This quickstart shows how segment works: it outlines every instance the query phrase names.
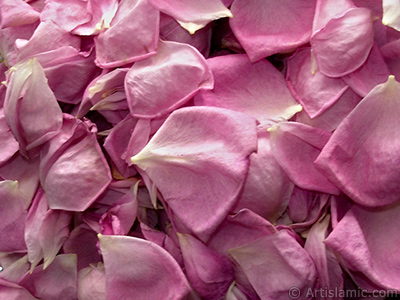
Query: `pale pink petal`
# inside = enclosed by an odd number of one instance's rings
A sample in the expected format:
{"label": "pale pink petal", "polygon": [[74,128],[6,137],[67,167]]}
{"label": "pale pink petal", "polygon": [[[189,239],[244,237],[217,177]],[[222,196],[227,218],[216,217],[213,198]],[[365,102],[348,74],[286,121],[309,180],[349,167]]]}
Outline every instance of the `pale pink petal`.
{"label": "pale pink petal", "polygon": [[80,46],[80,41],[79,37],[74,36],[51,21],[47,22],[41,22],[30,39],[29,41],[25,40],[17,40],[16,44],[17,50],[17,60],[22,61],[28,58],[31,58],[38,54],[56,49],[61,47],[70,46],[79,50]]}
{"label": "pale pink petal", "polygon": [[0,226],[0,252],[25,251],[26,247],[24,240],[25,218],[27,213],[25,206],[25,202],[18,188],[18,182],[16,181],[5,180],[0,182],[0,217],[1,221]]}
{"label": "pale pink petal", "polygon": [[22,0],[1,0],[0,5],[1,3],[0,18],[0,26],[2,29],[4,28],[34,23],[39,20],[40,13],[34,9],[28,4]]}
{"label": "pale pink petal", "polygon": [[182,0],[150,0],[149,2],[156,8],[162,12],[173,17],[184,28],[193,35],[198,30],[206,26],[211,21],[226,17],[232,17],[231,12],[224,5],[221,0],[207,0],[199,2],[198,1]]}
{"label": "pale pink petal", "polygon": [[105,190],[111,181],[111,173],[107,162],[97,141],[94,124],[84,124],[86,123],[65,114],[63,127],[60,133],[51,140],[42,151],[40,170],[41,183],[47,197],[50,209],[60,209],[72,211],[82,211],[95,201],[98,196]]}
{"label": "pale pink petal", "polygon": [[175,300],[183,300],[191,290],[187,281],[182,271],[176,261],[161,247],[151,242],[137,238],[125,236],[105,236],[99,235],[100,247],[103,256],[106,280],[106,289],[107,299],[125,299],[134,295],[135,299],[140,300],[152,300],[156,299]]}
{"label": "pale pink petal", "polygon": [[234,279],[233,267],[227,258],[209,248],[204,244],[190,235],[178,234],[181,249],[184,261],[185,271],[190,282],[195,291],[204,299],[221,299],[226,293],[230,285]]}
{"label": "pale pink petal", "polygon": [[[246,55],[243,54],[239,55],[228,55],[216,57],[206,60],[214,76],[214,89],[210,90],[203,90],[196,96],[194,101],[195,105],[215,106],[234,110],[248,114],[254,117],[263,125],[267,125],[275,122],[289,119],[297,112],[301,110],[301,106],[298,104],[290,93],[283,76],[273,65],[266,60],[259,61],[252,64]],[[238,74],[246,74],[246,76],[241,76]]]}
{"label": "pale pink petal", "polygon": [[395,0],[382,0],[383,12],[383,14],[382,23],[395,29],[400,32],[400,2]]}
{"label": "pale pink petal", "polygon": [[87,1],[77,0],[47,0],[45,6],[41,12],[41,21],[44,22],[52,21],[65,30],[69,32],[78,26],[82,24],[86,23],[90,21],[92,17],[90,13],[86,9],[87,5]]}
{"label": "pale pink petal", "polygon": [[286,77],[289,88],[294,96],[299,102],[310,117],[314,118],[320,115],[336,102],[348,88],[347,84],[340,78],[331,78],[324,75],[317,70],[313,73],[311,59],[311,48],[300,48],[292,57],[288,59],[287,66],[287,73]]}
{"label": "pale pink petal", "polygon": [[332,248],[340,257],[346,267],[350,272],[352,279],[363,289],[391,289],[400,290],[400,280],[399,275],[400,261],[396,249],[400,241],[398,233],[400,205],[396,204],[388,207],[375,209],[363,208],[355,204],[340,221],[332,232],[325,241],[326,245]]}
{"label": "pale pink petal", "polygon": [[113,68],[144,59],[155,54],[156,54],[159,34],[159,12],[155,9],[145,0],[137,0],[133,1],[127,0],[123,0],[120,4],[117,12],[111,23],[111,27],[102,31],[95,39],[96,53],[96,64],[103,68]]}
{"label": "pale pink petal", "polygon": [[338,194],[339,192],[337,188],[325,178],[323,174],[318,171],[314,165],[314,161],[319,155],[321,150],[329,140],[331,134],[324,130],[312,127],[296,122],[281,122],[269,129],[271,136],[271,148],[275,158],[293,182],[301,188],[316,191],[327,193]]}
{"label": "pale pink petal", "polygon": [[87,5],[86,9],[90,16],[90,20],[86,23],[80,25],[73,30],[71,33],[86,36],[96,34],[105,29],[109,28],[112,21],[117,11],[118,7],[118,0],[86,0]]}
{"label": "pale pink petal", "polygon": [[71,232],[68,238],[63,245],[63,250],[65,254],[71,253],[76,254],[78,259],[78,271],[89,266],[89,264],[97,263],[101,261],[101,256],[98,251],[96,244],[98,240],[97,237],[97,233],[89,228],[85,223],[74,228]]}
{"label": "pale pink petal", "polygon": [[299,290],[299,299],[310,299],[306,296],[307,290],[313,287],[317,276],[315,266],[313,260],[297,241],[290,236],[285,232],[281,231],[236,248],[229,250],[230,254],[239,265],[261,299],[280,299],[284,300],[288,299],[288,293],[290,288],[297,287]]}
{"label": "pale pink petal", "polygon": [[400,190],[397,179],[400,175],[399,162],[400,158],[396,150],[400,142],[398,138],[400,105],[398,99],[398,93],[400,93],[400,85],[393,76],[389,76],[388,82],[376,86],[343,121],[336,130],[316,160],[316,165],[327,177],[332,182],[354,201],[367,206],[383,206],[398,201],[398,194]]}
{"label": "pale pink petal", "polygon": [[[255,119],[243,114],[226,109],[205,107],[190,107],[174,111],[142,151],[132,158],[132,162],[145,171],[158,188],[175,218],[189,230],[204,240],[211,234],[222,221],[236,202],[248,171],[249,163],[249,155],[256,150],[257,142]],[[202,221],[207,218],[207,222]]]}
{"label": "pale pink petal", "polygon": [[347,89],[339,99],[330,107],[321,114],[314,118],[310,118],[306,112],[302,111],[296,115],[296,122],[303,123],[309,125],[313,127],[320,128],[331,132],[335,130],[342,121],[356,106],[362,98],[358,95],[351,89]]}
{"label": "pale pink petal", "polygon": [[79,271],[78,278],[78,293],[77,295],[79,300],[106,300],[106,285],[104,265],[101,262],[96,265],[91,265],[86,268]]}
{"label": "pale pink petal", "polygon": [[255,0],[251,1],[243,0],[234,0],[231,9],[234,17],[229,21],[233,32],[245,50],[251,61],[254,62],[270,55],[285,51],[292,50],[303,44],[306,44],[310,39],[315,7],[315,1],[297,1],[285,0],[281,1],[269,0]]}
{"label": "pale pink petal", "polygon": [[66,254],[62,255],[58,255],[53,262],[48,268],[44,269],[42,265],[38,266],[31,272],[26,273],[19,281],[18,283],[29,291],[35,296],[43,300],[50,300],[59,299],[61,300],[76,299],[77,287],[77,264],[76,255],[72,254]]}
{"label": "pale pink petal", "polygon": [[4,164],[6,162],[18,151],[19,147],[19,145],[15,138],[6,122],[6,120],[4,114],[4,109],[0,109],[0,139],[2,142],[2,146],[0,149],[0,165]]}
{"label": "pale pink petal", "polygon": [[336,16],[330,19],[326,25],[321,29],[313,33],[310,41],[320,72],[325,75],[331,77],[341,77],[351,73],[360,67],[366,61],[374,42],[373,35],[373,27],[371,11],[365,8],[355,8],[347,10],[343,15]]}
{"label": "pale pink petal", "polygon": [[385,82],[390,74],[391,74],[377,45],[374,45],[366,61],[360,68],[346,76],[343,77],[343,80],[358,94],[363,97],[364,97],[377,85]]}
{"label": "pale pink petal", "polygon": [[273,223],[286,209],[294,186],[280,166],[276,161],[272,153],[270,143],[269,133],[263,130],[258,130],[258,152],[250,155],[250,164],[249,171],[243,191],[235,210],[236,211],[247,208]]}
{"label": "pale pink petal", "polygon": [[[154,118],[170,112],[183,104],[189,100],[202,89],[213,89],[213,76],[203,56],[193,47],[189,45],[173,42],[166,42],[160,41],[158,50],[156,55],[142,61],[135,63],[131,68],[125,78],[125,88],[130,111],[133,116],[137,117]],[[174,81],[166,80],[166,78],[174,78]]]}
{"label": "pale pink petal", "polygon": [[[36,59],[34,59],[22,64],[15,65],[7,84],[7,91],[4,106],[4,111],[7,122],[16,139],[19,143],[22,154],[29,154],[30,150],[40,146],[58,133],[61,128],[62,122],[62,112],[53,93],[48,85],[43,69]],[[32,156],[38,155],[37,148],[35,152],[31,151]]]}

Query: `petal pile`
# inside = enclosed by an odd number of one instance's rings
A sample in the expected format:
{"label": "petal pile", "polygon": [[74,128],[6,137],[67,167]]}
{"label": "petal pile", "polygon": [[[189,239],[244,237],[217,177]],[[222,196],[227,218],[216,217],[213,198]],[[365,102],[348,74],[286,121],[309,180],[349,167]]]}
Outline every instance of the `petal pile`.
{"label": "petal pile", "polygon": [[300,299],[304,300],[393,299],[400,295],[400,257],[398,253],[400,212],[400,1],[394,0],[0,0],[0,300],[277,300]]}

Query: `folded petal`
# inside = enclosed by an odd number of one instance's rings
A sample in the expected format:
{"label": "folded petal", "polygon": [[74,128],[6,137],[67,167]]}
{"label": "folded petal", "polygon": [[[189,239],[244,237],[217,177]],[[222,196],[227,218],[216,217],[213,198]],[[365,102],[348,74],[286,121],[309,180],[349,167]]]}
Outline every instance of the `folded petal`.
{"label": "folded petal", "polygon": [[[0,278],[6,280],[10,282],[17,283],[20,278],[21,277],[29,270],[29,266],[28,257],[29,256],[25,255],[18,259],[16,259],[20,255],[13,253],[4,253],[4,251],[0,257],[0,263],[1,267]],[[8,265],[5,265],[2,258],[4,258],[4,256],[7,261],[7,254],[11,257],[10,261],[14,259],[14,257],[15,257],[15,261],[14,261]],[[2,295],[1,293],[0,291],[0,295]]]}
{"label": "folded petal", "polygon": [[314,165],[314,161],[319,155],[321,150],[329,140],[331,134],[321,129],[314,128],[297,122],[281,122],[269,129],[271,136],[271,147],[273,155],[277,161],[285,171],[290,179],[300,188],[327,193],[338,194],[339,192],[336,187],[327,180],[322,173],[319,172]]}
{"label": "folded petal", "polygon": [[[100,34],[95,38],[96,56],[96,64],[103,68],[113,68],[144,59],[155,54],[157,49],[159,30],[159,12],[155,9],[145,0],[137,0],[133,1],[127,0],[123,0],[119,5],[118,10],[115,16],[112,20],[109,28],[100,32]],[[125,38],[130,35],[129,39]]]}
{"label": "folded petal", "polygon": [[371,11],[365,8],[353,8],[346,11],[343,15],[339,15],[331,18],[323,28],[313,33],[310,41],[320,72],[325,75],[331,77],[341,77],[351,73],[360,67],[366,61],[374,42],[373,27]]}
{"label": "folded petal", "polygon": [[138,300],[152,300],[156,299],[175,300],[184,300],[190,291],[189,285],[182,271],[177,263],[168,252],[159,246],[151,242],[137,238],[125,236],[105,236],[99,235],[100,247],[104,262],[106,282],[106,293],[107,299],[128,299],[133,297]]}
{"label": "folded petal", "polygon": [[398,96],[400,92],[400,85],[393,76],[389,76],[388,82],[376,86],[343,121],[336,130],[318,157],[315,163],[323,174],[354,201],[367,206],[381,206],[393,203],[399,200],[397,195],[400,191],[398,180],[400,173],[399,165],[400,157],[395,149],[400,142],[397,132],[400,127],[398,116],[400,112],[400,104]]}
{"label": "folded petal", "polygon": [[303,44],[306,44],[310,39],[315,7],[315,1],[296,1],[286,0],[277,2],[273,0],[257,0],[253,1],[241,0],[236,0],[232,2],[231,10],[234,17],[229,21],[233,32],[245,50],[251,61],[254,62],[270,55],[285,51],[294,49]]}
{"label": "folded petal", "polygon": [[192,286],[197,293],[204,299],[222,299],[226,293],[230,285],[234,279],[233,267],[227,258],[209,248],[200,241],[190,235],[178,234],[180,244],[185,266],[185,271]]}
{"label": "folded petal", "polygon": [[324,75],[316,69],[313,73],[311,59],[311,48],[300,48],[292,57],[288,59],[287,75],[286,77],[289,88],[294,96],[301,104],[308,115],[312,118],[316,117],[321,114],[335,103],[348,88],[347,84],[341,78],[331,78]]}
{"label": "folded petal", "polygon": [[[203,240],[207,238],[223,220],[236,202],[248,171],[249,163],[249,155],[256,150],[256,126],[255,119],[243,114],[226,109],[205,107],[191,107],[174,111],[142,151],[132,158],[132,162],[145,171],[157,187],[175,218],[186,227],[189,231],[194,233]],[[207,218],[207,222],[202,221]]]}
{"label": "folded petal", "polygon": [[[202,89],[212,89],[214,84],[212,74],[203,56],[193,47],[189,45],[173,42],[166,42],[160,41],[158,50],[156,55],[145,60],[135,63],[131,68],[125,78],[125,88],[130,111],[133,116],[138,117],[152,118],[157,117],[172,111],[186,102]],[[166,78],[173,78],[173,80],[166,80]]]}
{"label": "folded petal", "polygon": [[[7,91],[4,106],[6,119],[9,126],[15,137],[19,143],[22,154],[27,154],[30,150],[40,146],[54,136],[61,129],[62,123],[62,111],[53,93],[48,85],[43,69],[36,59],[34,59],[15,66],[11,74],[7,86]],[[38,155],[36,151],[33,155]]]}
{"label": "folded petal", "polygon": [[17,284],[6,281],[7,280],[0,279],[0,294],[1,300],[15,299],[32,300],[38,300],[40,299],[36,298],[24,288]]}
{"label": "folded petal", "polygon": [[[213,106],[231,109],[248,114],[254,117],[263,125],[270,124],[274,122],[290,119],[295,113],[301,110],[301,108],[290,93],[283,76],[273,65],[266,60],[261,60],[252,64],[246,55],[240,54],[238,55],[228,55],[220,56],[208,59],[207,63],[213,73],[214,81],[214,89],[210,90],[203,90],[195,97],[194,101],[195,105]],[[246,74],[246,76],[239,76],[239,74]]]}
{"label": "folded petal", "polygon": [[395,204],[387,207],[374,209],[366,208],[354,205],[339,222],[332,232],[325,241],[325,244],[334,250],[339,256],[350,273],[353,280],[363,289],[388,289],[400,291],[399,276],[400,260],[395,250],[400,241],[398,231],[400,204]]}
{"label": "folded petal", "polygon": [[98,196],[105,190],[111,181],[111,173],[107,162],[98,143],[95,132],[92,132],[94,124],[84,124],[86,123],[65,114],[63,127],[60,133],[51,140],[42,151],[40,170],[40,176],[41,184],[47,196],[49,207],[52,209],[61,209],[71,211],[82,211],[95,201]]}
{"label": "folded petal", "polygon": [[37,266],[32,272],[28,272],[20,279],[18,283],[29,291],[35,296],[43,300],[66,299],[76,299],[77,287],[77,264],[76,255],[72,254],[64,254],[62,255],[58,255],[53,262],[48,268],[44,269],[42,265]]}
{"label": "folded petal", "polygon": [[149,2],[156,8],[162,12],[175,18],[182,27],[192,34],[193,34],[198,30],[206,26],[210,22],[225,17],[232,17],[232,15],[228,8],[223,4],[221,0],[208,0],[200,2],[187,0],[150,0]]}
{"label": "folded petal", "polygon": [[288,299],[290,289],[294,287],[298,288],[299,294],[299,299],[307,299],[306,294],[308,290],[313,287],[317,276],[315,266],[313,260],[297,241],[290,236],[286,232],[283,231],[264,237],[240,247],[229,250],[230,254],[239,265],[254,288],[258,295],[262,300],[273,299]]}

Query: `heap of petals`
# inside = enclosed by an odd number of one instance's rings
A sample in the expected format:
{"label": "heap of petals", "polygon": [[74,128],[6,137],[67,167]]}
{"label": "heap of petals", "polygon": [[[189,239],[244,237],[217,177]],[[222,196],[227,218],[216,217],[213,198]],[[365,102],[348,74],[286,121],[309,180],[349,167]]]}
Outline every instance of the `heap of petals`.
{"label": "heap of petals", "polygon": [[400,95],[400,2],[392,0],[251,0],[0,0],[0,213],[0,299],[47,300],[226,300],[349,299],[381,299],[400,294],[400,234]]}

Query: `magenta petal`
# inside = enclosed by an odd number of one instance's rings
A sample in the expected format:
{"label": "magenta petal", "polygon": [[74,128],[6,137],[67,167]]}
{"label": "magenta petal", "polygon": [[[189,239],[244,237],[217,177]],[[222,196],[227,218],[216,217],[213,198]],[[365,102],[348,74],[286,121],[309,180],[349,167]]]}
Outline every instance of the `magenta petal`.
{"label": "magenta petal", "polygon": [[267,236],[237,248],[229,250],[230,254],[239,265],[255,290],[261,299],[280,299],[284,300],[288,299],[288,293],[291,288],[295,287],[299,289],[300,297],[297,299],[309,299],[306,295],[308,289],[312,288],[317,276],[313,260],[297,241],[290,236],[286,232],[283,231]]}
{"label": "magenta petal", "polygon": [[40,173],[41,183],[47,197],[50,209],[60,209],[72,211],[82,211],[95,201],[98,196],[105,190],[111,181],[111,173],[107,162],[101,150],[97,140],[95,132],[90,132],[94,128],[89,128],[87,124],[68,115],[65,115],[63,128],[60,133],[51,140],[42,151],[41,158]]}
{"label": "magenta petal", "polygon": [[185,271],[192,286],[197,293],[204,299],[222,299],[234,279],[233,267],[227,258],[209,248],[200,241],[190,235],[178,234],[180,244],[185,266]]}
{"label": "magenta petal", "polygon": [[381,51],[385,61],[390,70],[391,74],[395,75],[396,78],[400,78],[400,39],[390,42],[386,44],[380,48]]}
{"label": "magenta petal", "polygon": [[[205,107],[191,107],[174,111],[142,151],[132,158],[132,162],[145,171],[157,187],[175,216],[184,226],[203,240],[211,234],[226,216],[236,201],[248,171],[249,163],[249,155],[256,150],[257,142],[255,119],[243,114],[226,109]],[[207,218],[207,222],[202,221]]]}
{"label": "magenta petal", "polygon": [[288,85],[294,96],[302,105],[304,109],[311,118],[318,116],[331,106],[338,100],[348,87],[342,79],[338,78],[331,78],[324,75],[317,70],[314,72],[312,71],[311,54],[311,48],[302,48],[297,51],[288,61],[287,77]]}
{"label": "magenta petal", "polygon": [[[4,252],[0,254],[0,263],[2,270],[0,273],[0,279],[6,280],[10,282],[17,283],[20,278],[29,270],[29,264],[27,255],[21,256],[23,254],[9,253],[4,253]],[[2,295],[0,291],[0,296]]]}
{"label": "magenta petal", "polygon": [[[214,84],[212,75],[203,56],[193,47],[189,45],[173,42],[166,42],[160,41],[158,51],[156,55],[145,60],[135,63],[129,71],[125,79],[125,88],[130,111],[133,116],[137,117],[154,118],[170,112],[185,103],[199,91],[203,89],[212,89]],[[172,81],[164,80],[171,77],[175,79]]]}
{"label": "magenta petal", "polygon": [[[350,0],[317,0],[316,9],[313,24],[313,32],[320,30],[325,27],[329,20],[333,18],[344,14],[347,10],[358,7]],[[365,1],[362,2],[365,3]]]}
{"label": "magenta petal", "polygon": [[44,269],[42,265],[36,267],[32,273],[28,272],[19,280],[19,284],[24,287],[35,296],[43,300],[66,299],[76,299],[77,287],[77,266],[76,255],[72,254],[66,254],[62,255],[58,255],[53,262],[48,268]]}
{"label": "magenta petal", "polygon": [[269,129],[271,136],[271,148],[275,158],[293,182],[298,186],[304,189],[327,193],[338,194],[338,189],[325,178],[323,174],[318,171],[314,165],[314,161],[319,155],[321,150],[329,140],[331,134],[326,131],[308,126],[300,123],[292,122],[281,122]]}
{"label": "magenta petal", "polygon": [[349,74],[356,70],[366,61],[374,42],[373,35],[372,18],[370,10],[363,8],[354,8],[348,10],[342,15],[337,16],[329,20],[325,27],[313,33],[310,41],[320,72],[325,75],[331,77],[341,77]]}
{"label": "magenta petal", "polygon": [[231,9],[234,17],[229,21],[233,32],[245,50],[252,62],[254,62],[270,55],[285,51],[294,49],[303,44],[306,44],[310,39],[315,7],[315,1],[298,1],[284,0],[278,2],[274,0],[255,0],[251,1],[243,0],[234,0]]}
{"label": "magenta petal", "polygon": [[140,300],[152,300],[156,299],[175,300],[183,300],[190,291],[189,285],[182,271],[177,263],[167,251],[151,242],[141,239],[125,236],[105,236],[99,235],[100,247],[103,256],[104,262],[106,281],[106,289],[107,299],[125,299],[134,295],[135,299]]}
{"label": "magenta petal", "polygon": [[351,88],[361,96],[364,97],[377,85],[385,82],[390,74],[391,74],[377,45],[374,45],[366,61],[360,68],[346,76],[342,78]]}
{"label": "magenta petal", "polygon": [[58,133],[62,125],[62,112],[53,93],[48,85],[43,69],[36,59],[34,59],[22,64],[14,66],[14,70],[10,75],[4,106],[6,119],[11,130],[18,141],[23,154],[32,149],[41,145]]}
{"label": "magenta petal", "polygon": [[6,180],[4,181],[0,181],[0,221],[1,219],[0,228],[0,252],[22,251],[26,249],[24,238],[25,219],[26,215],[25,202],[18,188],[18,182]]}
{"label": "magenta petal", "polygon": [[375,209],[364,208],[354,205],[340,221],[332,232],[324,242],[330,247],[340,256],[356,283],[363,289],[394,289],[400,292],[400,278],[398,270],[400,269],[400,259],[396,252],[397,246],[400,242],[398,231],[399,221],[400,206],[398,204],[387,207]]}
{"label": "magenta petal", "polygon": [[323,173],[355,202],[368,206],[381,206],[393,203],[399,200],[400,187],[397,182],[400,175],[399,163],[400,157],[395,149],[400,142],[398,137],[400,105],[398,97],[400,90],[400,84],[390,75],[387,82],[376,86],[341,123],[324,148],[316,161],[317,166]]}
{"label": "magenta petal", "polygon": [[[157,49],[159,33],[159,12],[155,9],[145,0],[137,0],[133,1],[127,0],[123,0],[120,4],[117,12],[111,23],[111,27],[103,31],[95,38],[96,54],[96,64],[103,68],[113,68],[146,58],[155,54]],[[129,39],[125,38],[130,35]]]}
{"label": "magenta petal", "polygon": [[40,19],[40,13],[34,9],[28,4],[22,0],[1,0],[0,21],[0,28],[4,29],[8,27],[17,26],[34,23]]}
{"label": "magenta petal", "polygon": [[232,17],[231,12],[224,5],[221,0],[204,0],[200,2],[188,0],[150,0],[149,2],[156,8],[162,12],[173,17],[178,21],[180,25],[192,34],[193,34],[198,30],[206,26],[210,22],[225,17]]}
{"label": "magenta petal", "polygon": [[78,296],[77,294],[79,300],[106,300],[106,285],[104,265],[100,263],[96,265],[91,265],[86,268],[79,271],[78,278]]}
{"label": "magenta petal", "polygon": [[[281,73],[270,63],[266,60],[262,60],[252,64],[246,55],[226,55],[208,59],[207,62],[213,74],[215,83],[213,90],[203,90],[196,96],[194,101],[195,105],[213,106],[231,109],[248,114],[254,117],[263,125],[269,124],[275,122],[289,119],[297,112],[301,110],[301,106],[297,103],[291,94]],[[238,76],[238,74],[246,74],[246,76]]]}

